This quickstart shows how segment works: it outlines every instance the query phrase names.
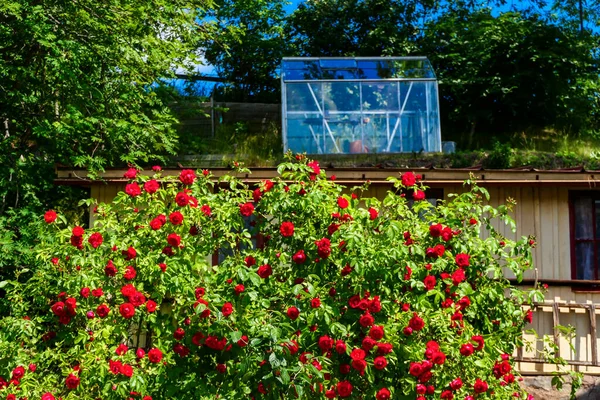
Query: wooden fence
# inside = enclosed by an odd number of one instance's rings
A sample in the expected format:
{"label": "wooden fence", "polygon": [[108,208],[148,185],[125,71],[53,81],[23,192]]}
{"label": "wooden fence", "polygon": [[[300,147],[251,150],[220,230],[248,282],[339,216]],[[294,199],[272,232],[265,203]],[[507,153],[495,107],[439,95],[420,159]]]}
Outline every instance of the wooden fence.
{"label": "wooden fence", "polygon": [[245,123],[250,131],[255,132],[260,132],[266,129],[271,124],[281,125],[281,104],[253,103],[213,102],[215,101],[201,103],[193,109],[189,108],[176,108],[176,112],[180,115],[181,131],[188,134],[192,134],[204,137],[214,137],[221,125],[234,125],[237,123]]}

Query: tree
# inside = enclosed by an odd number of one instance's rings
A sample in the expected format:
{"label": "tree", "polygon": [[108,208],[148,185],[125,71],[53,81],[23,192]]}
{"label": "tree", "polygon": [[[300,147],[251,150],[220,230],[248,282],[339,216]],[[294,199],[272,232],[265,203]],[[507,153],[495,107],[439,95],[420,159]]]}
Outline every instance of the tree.
{"label": "tree", "polygon": [[407,55],[416,51],[415,40],[421,33],[423,22],[431,18],[439,7],[438,0],[413,0],[409,1],[383,0],[325,0],[325,1],[302,2],[290,18],[289,25],[290,34],[299,54],[305,56],[376,56]]}
{"label": "tree", "polygon": [[170,76],[176,67],[191,63],[197,40],[214,35],[209,23],[198,23],[198,18],[212,6],[210,0],[140,0],[125,2],[118,0],[95,1],[43,0],[34,2],[26,0],[7,0],[0,3],[0,226],[4,231],[0,252],[11,255],[0,260],[0,280],[16,267],[25,268],[32,259],[19,257],[28,252],[36,235],[34,230],[27,232],[32,213],[48,207],[64,207],[70,209],[84,193],[66,188],[56,189],[53,184],[55,164],[84,167],[97,171],[106,167],[141,162],[176,152],[177,139],[174,128],[176,121],[169,109],[153,89],[159,79]]}
{"label": "tree", "polygon": [[225,78],[226,84],[217,88],[219,97],[234,101],[279,102],[279,83],[277,73],[282,57],[288,54],[289,45],[284,30],[285,0],[217,0],[215,10],[208,14],[207,19],[215,21],[219,35],[198,41],[206,60],[215,67],[220,77]]}
{"label": "tree", "polygon": [[[578,32],[553,25],[537,16],[511,12],[493,16],[488,9],[470,13],[460,12],[446,14],[430,24],[419,48],[430,57],[440,81],[441,114],[445,120],[444,129],[446,137],[450,137],[468,146],[487,144],[476,137],[476,133],[501,135],[530,129],[537,130],[550,127],[566,132],[577,133],[597,127],[598,122],[595,110],[598,103],[598,62],[592,51],[596,39],[591,35],[580,36]],[[471,132],[466,141],[464,132]]]}

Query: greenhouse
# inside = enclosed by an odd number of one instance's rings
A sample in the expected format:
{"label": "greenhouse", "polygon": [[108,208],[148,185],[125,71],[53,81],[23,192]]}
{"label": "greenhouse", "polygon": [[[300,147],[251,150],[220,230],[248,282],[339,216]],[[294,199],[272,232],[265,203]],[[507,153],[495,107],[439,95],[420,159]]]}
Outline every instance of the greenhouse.
{"label": "greenhouse", "polygon": [[358,57],[354,58],[284,58],[281,69],[283,145],[285,150],[315,154],[441,152],[441,140],[437,80],[429,60],[425,57]]}

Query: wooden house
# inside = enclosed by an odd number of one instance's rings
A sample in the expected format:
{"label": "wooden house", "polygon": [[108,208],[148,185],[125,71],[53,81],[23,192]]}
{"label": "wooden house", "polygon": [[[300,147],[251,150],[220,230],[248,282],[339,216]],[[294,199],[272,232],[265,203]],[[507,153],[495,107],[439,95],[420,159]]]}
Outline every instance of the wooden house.
{"label": "wooden house", "polygon": [[[534,254],[534,269],[528,271],[520,284],[530,288],[536,281],[548,285],[545,302],[537,306],[532,327],[539,335],[559,345],[561,355],[568,363],[567,368],[580,371],[589,376],[600,375],[600,362],[597,342],[600,334],[596,328],[600,304],[600,172],[578,170],[545,170],[523,169],[515,170],[387,168],[328,168],[327,175],[336,175],[336,182],[347,186],[360,185],[368,180],[372,184],[367,195],[382,198],[391,187],[386,178],[410,170],[422,175],[424,184],[432,189],[432,193],[443,197],[464,191],[463,183],[472,173],[476,176],[480,185],[487,188],[491,196],[490,202],[494,207],[504,203],[508,197],[514,199],[517,204],[512,214],[517,224],[517,230],[514,234],[508,226],[497,226],[500,232],[512,240],[532,234],[536,239]],[[83,185],[90,187],[92,197],[101,202],[109,202],[126,183],[122,170],[109,170],[102,176],[103,182],[88,180],[84,171],[58,169],[56,184]],[[518,368],[523,375],[550,375],[556,367],[543,363],[532,349],[522,348],[515,353]],[[277,176],[276,168],[253,168],[253,174],[241,177],[252,183]],[[575,351],[571,350],[567,339],[558,333],[557,324],[575,326],[576,334],[571,343]],[[541,348],[541,342],[525,332],[525,339],[534,341],[533,347]],[[227,173],[227,168],[210,169],[217,177]],[[165,170],[164,175],[177,175],[180,170]]]}

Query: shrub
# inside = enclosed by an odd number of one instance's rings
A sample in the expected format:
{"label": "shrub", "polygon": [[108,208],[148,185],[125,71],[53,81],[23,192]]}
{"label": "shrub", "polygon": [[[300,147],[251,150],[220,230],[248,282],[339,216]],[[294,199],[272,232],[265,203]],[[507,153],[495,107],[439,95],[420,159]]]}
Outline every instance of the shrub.
{"label": "shrub", "polygon": [[[36,250],[42,264],[26,282],[5,282],[13,314],[0,322],[0,394],[39,399],[198,398],[202,399],[283,398],[426,399],[504,399],[527,398],[516,382],[511,356],[532,313],[521,306],[541,292],[521,293],[504,278],[503,267],[520,276],[530,265],[530,243],[526,237],[515,243],[500,236],[489,223],[496,217],[514,226],[508,215],[510,205],[496,209],[484,204],[488,192],[471,182],[470,191],[433,206],[426,200],[418,177],[409,172],[392,181],[394,189],[382,200],[361,197],[363,187],[351,193],[327,177],[316,161],[288,155],[289,160],[279,166],[280,178],[263,182],[254,190],[232,174],[219,179],[216,186],[209,171],[183,170],[178,178],[139,175],[134,169],[125,174],[131,181],[111,204],[98,204],[95,209],[96,221],[92,229],[70,226],[61,215],[46,214],[46,229],[50,234]],[[485,240],[479,233],[483,228],[491,231]],[[218,265],[211,264],[213,254],[220,259]],[[238,166],[236,171],[243,175],[250,172]]]}

